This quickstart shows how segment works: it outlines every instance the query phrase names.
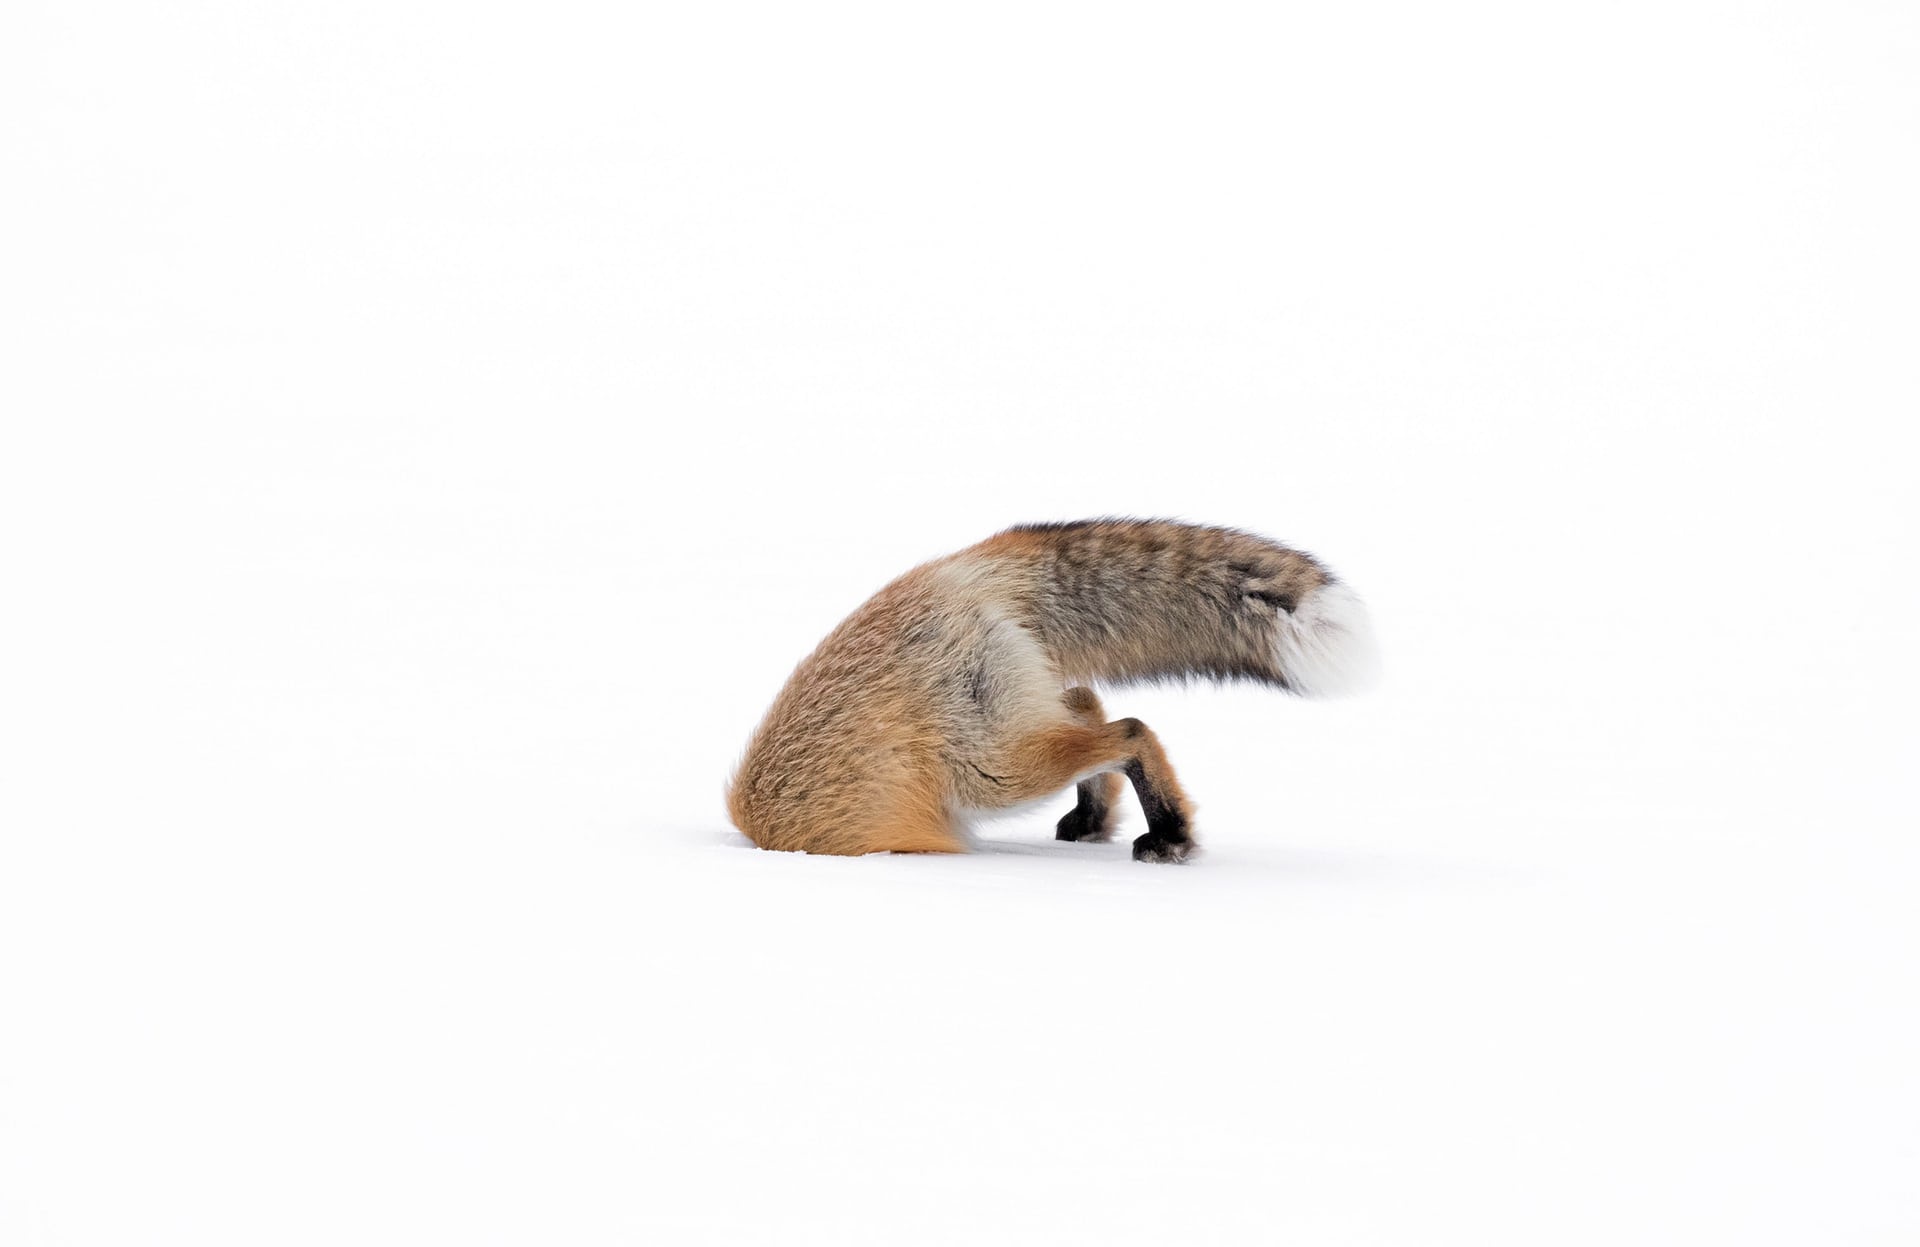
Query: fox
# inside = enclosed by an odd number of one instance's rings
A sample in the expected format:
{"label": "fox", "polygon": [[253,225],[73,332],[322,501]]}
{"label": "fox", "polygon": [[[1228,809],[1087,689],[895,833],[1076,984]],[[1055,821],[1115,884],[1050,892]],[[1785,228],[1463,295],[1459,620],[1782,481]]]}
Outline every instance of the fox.
{"label": "fox", "polygon": [[1055,827],[1059,841],[1109,842],[1125,784],[1131,784],[1147,829],[1131,845],[1135,861],[1179,864],[1194,855],[1193,809],[1156,734],[1137,717],[1108,720],[1093,687],[1190,680],[1250,681],[1307,697],[1344,694],[1370,683],[1377,657],[1368,612],[1359,597],[1315,556],[1245,531],[1172,520],[1108,518],[1016,525],[966,549],[926,562],[892,581],[836,627],[794,671],[753,733],[724,790],[734,825],[760,848],[834,855],[967,852],[976,820],[1076,789],[1077,802]]}

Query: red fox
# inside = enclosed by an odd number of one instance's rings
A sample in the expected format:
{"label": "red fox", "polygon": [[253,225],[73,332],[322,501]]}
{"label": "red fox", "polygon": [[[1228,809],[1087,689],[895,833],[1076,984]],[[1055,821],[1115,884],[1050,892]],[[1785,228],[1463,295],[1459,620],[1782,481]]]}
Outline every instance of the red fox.
{"label": "red fox", "polygon": [[1057,839],[1102,842],[1111,836],[1122,776],[1132,783],[1148,830],[1132,843],[1135,860],[1179,863],[1194,851],[1190,806],[1155,734],[1135,717],[1108,721],[1089,684],[1204,678],[1257,681],[1308,696],[1345,692],[1365,680],[1374,651],[1367,616],[1359,599],[1312,556],[1245,532],[1171,521],[1105,519],[1019,526],[901,575],[841,623],[796,669],[751,738],[726,793],[732,820],[760,847],[828,854],[966,851],[970,816],[1024,804],[1077,785],[1078,804],[1058,822]]}

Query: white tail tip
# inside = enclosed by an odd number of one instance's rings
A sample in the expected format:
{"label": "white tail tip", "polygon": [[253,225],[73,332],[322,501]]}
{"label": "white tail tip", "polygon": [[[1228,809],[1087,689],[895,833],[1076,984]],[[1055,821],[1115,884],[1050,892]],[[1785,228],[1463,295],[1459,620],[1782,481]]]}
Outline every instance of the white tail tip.
{"label": "white tail tip", "polygon": [[1360,599],[1344,584],[1330,582],[1304,597],[1293,613],[1280,615],[1276,646],[1279,666],[1293,692],[1319,698],[1360,692],[1378,680],[1379,659],[1368,613]]}

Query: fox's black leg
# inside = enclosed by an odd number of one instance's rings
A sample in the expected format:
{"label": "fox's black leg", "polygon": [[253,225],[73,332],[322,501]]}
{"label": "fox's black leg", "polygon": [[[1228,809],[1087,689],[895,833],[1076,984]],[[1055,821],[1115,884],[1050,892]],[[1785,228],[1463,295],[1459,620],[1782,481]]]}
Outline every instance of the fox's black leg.
{"label": "fox's black leg", "polygon": [[1078,801],[1075,807],[1060,819],[1055,838],[1065,841],[1105,842],[1110,840],[1116,816],[1114,805],[1121,786],[1121,777],[1114,773],[1102,773],[1080,782],[1077,787]]}
{"label": "fox's black leg", "polygon": [[1138,758],[1128,762],[1125,773],[1135,788],[1148,824],[1148,831],[1133,842],[1133,857],[1139,861],[1176,862],[1184,860],[1194,847],[1188,828],[1188,820],[1181,803],[1153,782]]}
{"label": "fox's black leg", "polygon": [[1124,774],[1131,781],[1147,821],[1148,831],[1133,842],[1133,858],[1140,861],[1177,862],[1185,860],[1195,848],[1190,831],[1190,806],[1175,777],[1158,738],[1138,719],[1123,719],[1114,726],[1125,725],[1134,754],[1124,765]]}
{"label": "fox's black leg", "polygon": [[[1065,841],[1105,842],[1110,840],[1116,816],[1114,808],[1120,793],[1121,781],[1117,773],[1103,772],[1081,781],[1077,786],[1078,800],[1076,806],[1058,822],[1055,838]],[[1096,695],[1088,688],[1076,685],[1062,694],[1065,705],[1078,720],[1090,726],[1104,725],[1104,712]]]}
{"label": "fox's black leg", "polygon": [[1080,784],[1078,805],[1058,824],[1059,839],[1095,839],[1110,834],[1120,774],[1131,780],[1147,818],[1148,832],[1133,842],[1133,858],[1144,861],[1175,862],[1186,860],[1195,849],[1190,829],[1191,809],[1156,736],[1137,718],[1098,722],[1099,702],[1088,689],[1068,689],[1063,699],[1077,722],[1045,728],[1020,741],[996,763],[1008,796],[1020,799],[1056,791],[1077,777],[1095,773]]}

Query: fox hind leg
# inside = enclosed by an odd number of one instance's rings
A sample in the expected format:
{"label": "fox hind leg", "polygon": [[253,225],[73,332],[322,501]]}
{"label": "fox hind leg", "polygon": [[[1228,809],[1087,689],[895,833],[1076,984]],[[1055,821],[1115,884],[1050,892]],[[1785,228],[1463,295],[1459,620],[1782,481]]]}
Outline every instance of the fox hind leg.
{"label": "fox hind leg", "polygon": [[1105,772],[1081,781],[1077,786],[1077,803],[1057,824],[1056,839],[1064,841],[1110,842],[1118,816],[1114,808],[1125,782],[1119,772]]}
{"label": "fox hind leg", "polygon": [[1191,818],[1190,805],[1181,791],[1155,739],[1153,751],[1159,754],[1157,765],[1139,755],[1127,762],[1124,773],[1132,783],[1146,816],[1148,831],[1133,841],[1133,858],[1138,861],[1183,862],[1196,848],[1190,830]]}
{"label": "fox hind leg", "polygon": [[1143,861],[1180,862],[1192,853],[1191,807],[1156,736],[1140,719],[1127,718],[1104,723],[1087,722],[1098,704],[1089,693],[1068,703],[1077,721],[1031,733],[1010,752],[1008,774],[1001,782],[1022,796],[1043,796],[1082,776],[1093,778],[1117,770],[1131,781],[1145,813],[1149,830],[1133,842],[1133,858]]}
{"label": "fox hind leg", "polygon": [[1191,835],[1191,804],[1180,786],[1158,738],[1139,719],[1116,720],[1112,727],[1125,727],[1131,749],[1122,771],[1134,788],[1147,822],[1148,831],[1134,840],[1132,856],[1137,861],[1183,862],[1196,847]]}
{"label": "fox hind leg", "polygon": [[[1060,819],[1056,829],[1056,839],[1066,841],[1106,842],[1111,839],[1117,816],[1116,807],[1124,782],[1120,773],[1109,770],[1078,782],[1076,806]],[[1104,711],[1096,695],[1088,688],[1077,686],[1065,692],[1063,700],[1078,721],[1088,726],[1101,726],[1105,720]]]}

